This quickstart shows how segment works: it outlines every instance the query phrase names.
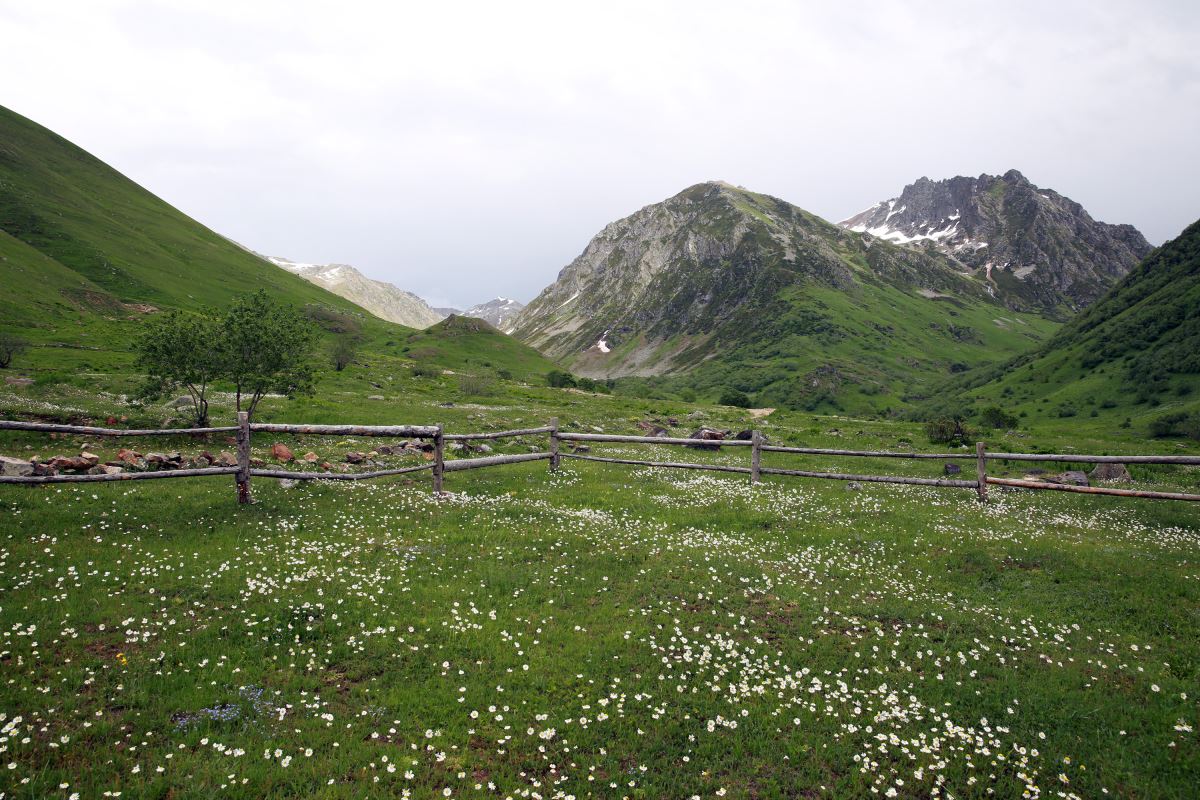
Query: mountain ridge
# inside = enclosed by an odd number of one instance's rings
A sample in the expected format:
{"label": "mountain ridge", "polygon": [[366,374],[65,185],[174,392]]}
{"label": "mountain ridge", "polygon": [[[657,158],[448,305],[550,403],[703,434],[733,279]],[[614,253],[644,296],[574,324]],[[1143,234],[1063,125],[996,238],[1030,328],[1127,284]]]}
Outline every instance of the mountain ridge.
{"label": "mountain ridge", "polygon": [[905,246],[936,249],[988,283],[990,290],[1012,309],[1040,311],[1064,318],[1092,304],[1149,253],[1151,246],[1133,226],[1095,221],[1080,204],[1053,190],[1036,186],[1013,168],[1001,176],[955,177],[937,181],[924,177],[905,187],[900,195],[878,203],[838,223],[843,228]]}

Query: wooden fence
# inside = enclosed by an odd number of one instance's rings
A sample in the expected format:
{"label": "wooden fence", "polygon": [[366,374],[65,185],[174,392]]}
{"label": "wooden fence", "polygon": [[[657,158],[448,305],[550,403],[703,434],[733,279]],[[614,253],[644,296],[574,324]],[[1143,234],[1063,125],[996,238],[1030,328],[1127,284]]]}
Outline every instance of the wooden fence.
{"label": "wooden fence", "polygon": [[[245,412],[238,414],[238,425],[229,427],[151,430],[119,429],[0,420],[0,430],[29,431],[112,437],[194,435],[231,432],[236,436],[237,466],[210,467],[95,475],[83,474],[0,476],[0,483],[37,484],[137,480],[234,475],[239,503],[251,503],[251,479],[255,477],[300,480],[358,481],[431,470],[434,493],[443,493],[445,473],[547,459],[551,471],[557,471],[563,458],[611,464],[745,474],[756,484],[766,475],[835,480],[974,489],[980,502],[987,502],[989,485],[1151,499],[1200,501],[1200,494],[1097,487],[988,476],[988,460],[1088,464],[1167,464],[1200,466],[1200,456],[1032,454],[987,451],[983,442],[977,443],[974,455],[976,470],[975,480],[822,472],[762,466],[762,453],[868,458],[958,461],[970,454],[878,451],[772,446],[758,430],[751,431],[750,439],[719,440],[562,432],[553,418],[548,426],[483,433],[446,434],[441,426],[398,425],[394,426],[312,425],[250,422]],[[299,435],[325,435],[422,439],[433,441],[433,459],[427,464],[362,472],[316,472],[251,467],[251,437],[254,432]],[[560,450],[562,442],[669,445],[703,449],[750,447],[750,466],[606,457]],[[445,460],[445,443],[493,440],[532,435],[549,435],[549,444],[546,452]]]}

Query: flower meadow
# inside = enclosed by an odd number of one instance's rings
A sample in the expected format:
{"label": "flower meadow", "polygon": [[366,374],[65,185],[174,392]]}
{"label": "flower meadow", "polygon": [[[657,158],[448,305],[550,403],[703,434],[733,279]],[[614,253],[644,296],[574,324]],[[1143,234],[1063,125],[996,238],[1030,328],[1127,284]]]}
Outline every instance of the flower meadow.
{"label": "flower meadow", "polygon": [[571,462],[552,477],[538,464],[453,475],[448,498],[432,499],[427,482],[315,483],[285,489],[272,481],[255,481],[256,505],[238,508],[225,478],[96,486],[0,487],[0,789],[4,798],[415,797],[585,798],[854,797],[1016,798],[1193,797],[1200,773],[1200,509],[1174,504],[1000,491],[984,507],[968,491],[877,485],[850,492],[841,484],[781,479],[764,482]]}

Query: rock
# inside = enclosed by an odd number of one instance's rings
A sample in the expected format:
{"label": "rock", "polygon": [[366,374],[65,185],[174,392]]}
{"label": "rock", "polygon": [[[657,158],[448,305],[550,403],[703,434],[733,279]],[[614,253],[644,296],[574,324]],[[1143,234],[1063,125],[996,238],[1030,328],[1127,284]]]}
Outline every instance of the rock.
{"label": "rock", "polygon": [[281,488],[285,490],[293,488],[297,485],[298,481],[295,479],[288,478],[279,479],[279,484]]}
{"label": "rock", "polygon": [[572,448],[573,452],[580,453],[586,453],[590,452],[590,446],[581,444],[577,444]]}
{"label": "rock", "polygon": [[329,461],[324,461],[319,465],[320,469],[326,472],[330,471],[332,469],[332,465]]}
{"label": "rock", "polygon": [[[460,451],[464,449],[464,445],[462,442],[454,441],[447,445],[448,449],[452,451]],[[404,450],[408,450],[407,446]]]}
{"label": "rock", "polygon": [[121,448],[118,452],[117,457],[119,460],[131,463],[142,459],[142,454],[129,448]]}
{"label": "rock", "polygon": [[485,453],[489,453],[493,452],[493,448],[487,444],[482,443],[476,446],[476,448],[479,452]]}
{"label": "rock", "polygon": [[90,463],[89,466],[94,466],[98,465],[100,460],[99,456],[89,452],[81,452],[79,457]]}
{"label": "rock", "polygon": [[748,429],[738,432],[734,437],[734,439],[742,441],[748,441],[752,440],[753,435],[753,431]]}
{"label": "rock", "polygon": [[233,467],[238,465],[236,456],[232,453],[227,451],[221,451],[215,458],[213,462],[215,466],[228,467]]}
{"label": "rock", "polygon": [[1040,476],[1038,479],[1044,482],[1047,482],[1066,485],[1089,486],[1088,477],[1086,473],[1076,470],[1072,470],[1056,474]]}
{"label": "rock", "polygon": [[34,464],[31,462],[5,456],[0,456],[0,475],[8,477],[21,477],[32,476],[34,473]]}
{"label": "rock", "polygon": [[123,473],[124,469],[119,466],[105,465],[94,466],[87,471],[87,474],[96,475],[114,475]]}
{"label": "rock", "polygon": [[686,415],[686,418],[692,420],[703,419],[706,415],[704,411],[697,410]]}
{"label": "rock", "polygon": [[145,454],[144,459],[150,464],[157,465],[171,463],[181,463],[183,459],[181,454],[177,452],[167,454],[153,452]]}
{"label": "rock", "polygon": [[315,452],[310,451],[303,456],[303,460],[308,463],[314,463],[318,461],[319,457]]}
{"label": "rock", "polygon": [[33,474],[36,476],[46,476],[58,474],[58,470],[49,464],[34,461],[33,464]]}
{"label": "rock", "polygon": [[206,468],[212,465],[212,457],[201,454],[194,459],[193,464],[199,468]]}
{"label": "rock", "polygon": [[602,427],[596,426],[590,426],[590,429],[595,433],[604,433],[604,429]]}
{"label": "rock", "polygon": [[1125,464],[1119,463],[1099,463],[1095,467],[1088,475],[1093,481],[1118,482],[1127,483],[1133,480]]}
{"label": "rock", "polygon": [[858,491],[863,488],[862,484],[858,482],[851,481],[846,484],[846,491]]}
{"label": "rock", "polygon": [[249,459],[250,467],[258,467],[260,468],[265,466],[265,462],[262,458],[253,457]]}
{"label": "rock", "polygon": [[957,464],[948,462],[944,464],[944,475],[956,475],[961,473],[961,467]]}
{"label": "rock", "polygon": [[720,446],[719,442],[725,439],[729,433],[728,431],[721,431],[705,427],[701,427],[691,434],[688,438],[702,441],[705,444],[685,445],[689,447],[712,450],[719,450]]}
{"label": "rock", "polygon": [[678,419],[674,417],[667,418],[667,424],[672,427],[676,427],[680,424]]}
{"label": "rock", "polygon": [[271,446],[271,456],[277,460],[284,462],[290,462],[294,460],[294,455],[290,448],[283,444],[276,442]]}
{"label": "rock", "polygon": [[388,445],[380,445],[376,450],[377,455],[385,456],[389,456],[393,454],[393,448]]}
{"label": "rock", "polygon": [[181,396],[172,401],[171,406],[178,409],[193,407],[194,403],[190,396]]}
{"label": "rock", "polygon": [[438,403],[438,407],[451,408],[456,407],[453,402],[446,401],[448,402],[444,402]]}
{"label": "rock", "polygon": [[51,469],[62,472],[82,472],[87,470],[96,465],[81,457],[71,457],[57,456],[50,459],[47,463]]}
{"label": "rock", "polygon": [[361,452],[348,452],[345,457],[345,461],[352,464],[356,464],[361,463],[366,460],[366,455]]}
{"label": "rock", "polygon": [[24,377],[6,376],[5,381],[6,384],[14,386],[28,386],[34,383],[33,379]]}
{"label": "rock", "polygon": [[374,394],[367,397],[368,400],[374,400],[381,401],[387,399],[382,395]]}

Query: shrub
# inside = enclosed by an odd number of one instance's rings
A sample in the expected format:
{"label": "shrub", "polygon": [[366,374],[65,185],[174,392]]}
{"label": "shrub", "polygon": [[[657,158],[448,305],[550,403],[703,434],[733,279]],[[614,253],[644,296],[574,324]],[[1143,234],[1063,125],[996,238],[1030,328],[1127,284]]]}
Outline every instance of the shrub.
{"label": "shrub", "polygon": [[962,419],[947,417],[941,417],[930,421],[926,425],[926,433],[931,443],[948,444],[964,444],[975,438],[975,432],[965,424]]}
{"label": "shrub", "polygon": [[24,353],[28,347],[27,341],[17,335],[7,332],[0,332],[0,368],[8,368],[11,364],[14,358]]}
{"label": "shrub", "polygon": [[548,386],[555,388],[574,388],[577,384],[575,377],[567,372],[559,370],[553,370],[546,374],[546,379]]}
{"label": "shrub", "polygon": [[690,403],[695,402],[697,396],[695,390],[689,387],[685,387],[679,391],[679,398],[684,402]]}
{"label": "shrub", "polygon": [[980,414],[980,423],[984,428],[999,429],[1011,429],[1017,427],[1017,418],[1014,416],[1005,412],[1002,408],[993,405],[985,408]]}
{"label": "shrub", "polygon": [[330,355],[330,361],[335,370],[340,372],[353,361],[357,352],[358,344],[357,337],[347,334],[342,334],[335,339]]}
{"label": "shrub", "polygon": [[492,378],[488,376],[478,375],[464,375],[459,377],[459,390],[462,395],[467,396],[484,396],[489,395],[493,392],[494,386],[494,382]]}
{"label": "shrub", "polygon": [[418,363],[413,366],[411,372],[414,377],[438,377],[441,373],[441,369],[434,365]]}
{"label": "shrub", "polygon": [[743,408],[749,408],[751,404],[750,398],[743,391],[730,387],[726,387],[722,392],[717,403],[721,405]]}
{"label": "shrub", "polygon": [[1156,438],[1183,436],[1200,441],[1200,412],[1179,412],[1154,419],[1150,424],[1150,434]]}

